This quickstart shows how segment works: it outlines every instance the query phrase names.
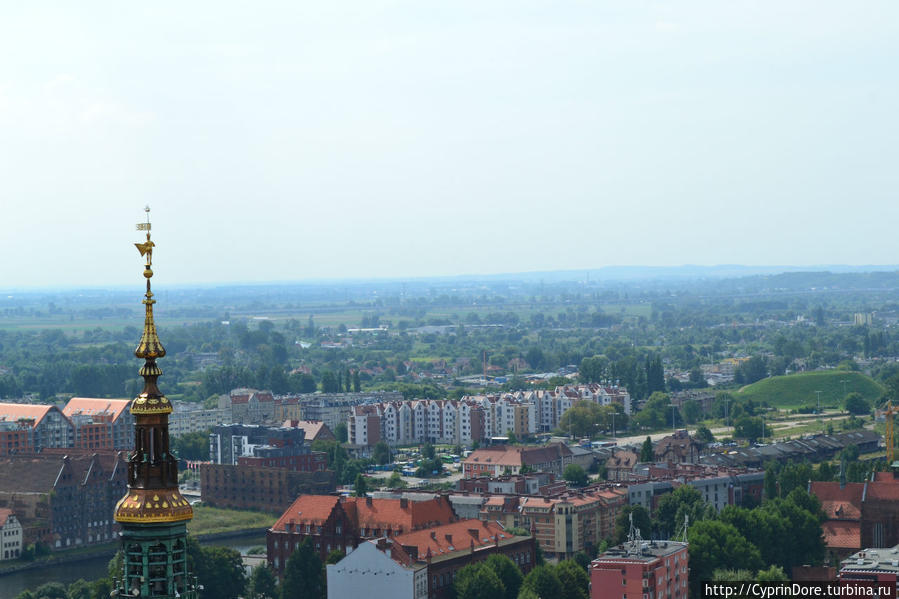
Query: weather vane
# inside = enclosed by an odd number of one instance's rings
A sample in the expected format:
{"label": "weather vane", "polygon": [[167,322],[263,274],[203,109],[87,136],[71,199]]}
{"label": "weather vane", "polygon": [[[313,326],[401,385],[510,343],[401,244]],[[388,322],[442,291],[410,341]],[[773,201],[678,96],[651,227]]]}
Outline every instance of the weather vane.
{"label": "weather vane", "polygon": [[146,214],[147,219],[145,223],[138,223],[136,227],[138,231],[146,231],[146,242],[142,243],[136,243],[135,245],[140,252],[141,256],[146,256],[147,261],[146,264],[148,271],[152,263],[152,249],[155,245],[151,240],[150,234],[151,226],[149,214],[151,208],[147,205],[144,210]]}

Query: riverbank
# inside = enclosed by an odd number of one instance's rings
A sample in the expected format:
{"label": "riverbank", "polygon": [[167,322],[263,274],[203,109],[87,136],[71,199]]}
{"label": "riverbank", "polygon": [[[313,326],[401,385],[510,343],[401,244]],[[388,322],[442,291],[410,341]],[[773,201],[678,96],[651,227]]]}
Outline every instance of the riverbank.
{"label": "riverbank", "polygon": [[[0,565],[0,578],[12,574],[64,564],[68,564],[106,557],[110,559],[114,556],[119,547],[118,541],[93,546],[61,551],[37,558],[29,562],[6,562]],[[201,543],[207,543],[239,538],[264,536],[269,527],[257,527],[244,529],[202,534],[193,536]]]}

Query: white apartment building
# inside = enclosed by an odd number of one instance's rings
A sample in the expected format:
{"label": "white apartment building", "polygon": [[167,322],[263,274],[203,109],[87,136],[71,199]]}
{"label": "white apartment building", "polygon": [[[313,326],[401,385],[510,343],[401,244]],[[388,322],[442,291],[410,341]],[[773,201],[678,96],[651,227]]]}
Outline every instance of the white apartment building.
{"label": "white apartment building", "polygon": [[382,440],[391,445],[421,444],[425,442],[455,444],[468,444],[511,432],[520,437],[553,430],[558,427],[562,414],[579,401],[592,401],[605,405],[621,403],[627,412],[631,400],[625,389],[594,385],[561,386],[553,390],[523,391],[498,395],[467,396],[457,400],[423,400],[378,402],[353,407],[347,421],[350,443],[369,447]]}

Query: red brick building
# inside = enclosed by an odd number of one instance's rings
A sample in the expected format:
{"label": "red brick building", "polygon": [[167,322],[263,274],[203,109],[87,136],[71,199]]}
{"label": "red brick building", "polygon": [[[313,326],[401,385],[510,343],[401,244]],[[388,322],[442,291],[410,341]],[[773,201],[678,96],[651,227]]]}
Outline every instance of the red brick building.
{"label": "red brick building", "polygon": [[892,547],[899,544],[899,474],[891,472],[877,472],[874,480],[860,483],[810,482],[809,492],[818,498],[827,517],[822,525],[827,549],[830,555],[840,559],[865,547],[874,548]]}
{"label": "red brick building", "polygon": [[406,499],[374,499],[369,497],[361,498],[315,495],[302,495],[295,500],[267,533],[268,564],[280,578],[287,559],[305,538],[310,537],[323,561],[333,549],[341,549],[349,553],[364,539],[396,536],[404,533],[456,521],[450,502],[443,497],[422,501],[410,501]]}
{"label": "red brick building", "polygon": [[602,554],[592,562],[590,568],[591,590],[590,599],[686,599],[688,592],[688,544],[670,541],[641,542],[637,541],[617,546]]}
{"label": "red brick building", "polygon": [[295,471],[288,468],[281,468],[203,463],[199,466],[201,485],[201,497],[203,502],[213,506],[240,509],[252,509],[277,513],[282,512],[299,495],[306,493],[327,493],[336,490],[336,476],[333,470],[318,470],[313,472]]}

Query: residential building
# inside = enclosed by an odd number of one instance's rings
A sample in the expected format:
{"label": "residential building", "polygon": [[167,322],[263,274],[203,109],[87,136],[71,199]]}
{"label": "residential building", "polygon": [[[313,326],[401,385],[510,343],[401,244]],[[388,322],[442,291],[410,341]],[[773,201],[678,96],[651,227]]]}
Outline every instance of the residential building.
{"label": "residential building", "polygon": [[654,446],[654,457],[656,462],[683,463],[699,463],[702,452],[703,445],[691,437],[686,429],[677,430],[674,434],[665,437],[656,442]]}
{"label": "residential building", "polygon": [[590,599],[683,599],[687,597],[688,590],[689,560],[687,543],[671,541],[657,541],[645,542],[632,536],[629,542],[615,547],[598,556],[590,565]]}
{"label": "residential building", "polygon": [[204,463],[199,465],[201,498],[204,503],[212,506],[239,509],[250,509],[278,513],[283,512],[300,494],[317,494],[333,492],[336,488],[336,476],[333,470],[298,471],[284,467],[266,467],[242,465],[223,465]]}
{"label": "residential building", "polygon": [[493,446],[477,449],[462,461],[463,474],[465,478],[485,476],[497,477],[506,474],[519,474],[524,466],[533,472],[549,472],[561,477],[564,467],[572,462],[572,452],[565,444],[556,443],[538,447],[514,446]]}
{"label": "residential building", "polygon": [[899,582],[899,546],[893,546],[886,548],[867,548],[855,553],[840,563],[840,568],[837,578],[841,584],[864,583],[876,583],[885,587],[887,593],[872,593],[871,596],[894,596]]}
{"label": "residential building", "polygon": [[121,399],[71,398],[63,409],[63,414],[72,422],[75,432],[74,446],[86,449],[122,450],[134,449],[134,418],[128,408],[131,400]]}
{"label": "residential building", "polygon": [[19,558],[23,547],[23,539],[22,526],[11,509],[5,508],[0,508],[0,559],[5,560]]}
{"label": "residential building", "polygon": [[273,424],[275,420],[275,404],[274,397],[270,391],[261,391],[253,389],[233,389],[228,396],[222,396],[219,401],[219,408],[226,408],[230,406],[232,421],[236,423],[247,424]]}
{"label": "residential building", "polygon": [[305,430],[301,428],[277,427],[233,424],[216,426],[210,434],[210,461],[215,464],[243,464],[273,467],[286,467],[299,471],[313,471],[324,470],[327,464],[324,452],[312,452],[305,438]]}
{"label": "residential building", "polygon": [[173,401],[173,412],[170,416],[169,425],[169,432],[172,437],[199,432],[206,432],[218,425],[232,423],[231,409],[229,404],[227,407],[205,408],[201,405],[189,402]]}
{"label": "residential building", "polygon": [[378,548],[376,541],[367,541],[359,544],[357,548],[336,564],[326,565],[328,599],[343,599],[351,597],[364,597],[368,599],[428,599],[428,564],[424,562],[416,563],[408,567],[393,559],[389,545],[383,551]]}
{"label": "residential building", "polygon": [[462,520],[456,522],[399,534],[389,539],[382,539],[378,542],[390,550],[392,558],[408,568],[414,568],[421,564],[426,564],[428,589],[427,595],[428,599],[444,599],[454,596],[451,592],[453,582],[458,571],[469,564],[481,561],[494,554],[506,555],[526,575],[535,565],[535,551],[534,539],[529,536],[516,536],[497,523],[475,520]]}
{"label": "residential building", "polygon": [[[27,430],[27,447],[22,450],[38,451],[46,447],[73,447],[75,440],[75,432],[73,424],[57,407],[49,405],[8,403],[0,403],[0,422],[13,423]],[[3,437],[7,443],[17,441],[21,444],[22,438],[18,430],[13,429],[16,434]]]}
{"label": "residential building", "polygon": [[31,445],[30,440],[32,429],[30,425],[25,422],[19,421],[0,421],[0,456],[10,455],[29,450]]}
{"label": "residential building", "polygon": [[309,442],[318,440],[329,441],[335,441],[336,439],[333,433],[327,425],[321,421],[288,419],[283,422],[282,427],[289,428],[298,428],[304,430],[305,440]]}
{"label": "residential building", "polygon": [[41,541],[53,549],[60,549],[107,542],[115,538],[115,528],[112,516],[117,500],[126,492],[127,466],[122,452],[83,453],[68,455],[48,449],[38,454],[22,454],[7,456],[0,460],[0,508],[13,509],[23,531],[23,545]]}
{"label": "residential building", "polygon": [[267,533],[268,563],[278,575],[282,575],[284,566],[290,555],[305,538],[312,538],[315,549],[324,561],[332,549],[339,548],[350,554],[363,540],[385,536],[391,537],[407,532],[456,521],[450,502],[442,497],[421,501],[411,501],[405,498],[397,499],[376,499],[369,497],[360,498],[317,495],[301,495],[290,506]]}

